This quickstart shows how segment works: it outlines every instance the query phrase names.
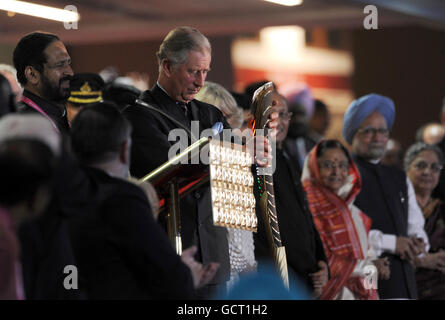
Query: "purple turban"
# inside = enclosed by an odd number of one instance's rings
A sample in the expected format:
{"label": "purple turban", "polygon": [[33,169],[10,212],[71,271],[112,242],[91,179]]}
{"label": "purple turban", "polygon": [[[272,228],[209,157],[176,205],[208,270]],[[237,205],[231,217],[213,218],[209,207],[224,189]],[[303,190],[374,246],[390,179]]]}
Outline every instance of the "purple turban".
{"label": "purple turban", "polygon": [[393,125],[395,116],[395,107],[393,102],[390,98],[380,95],[372,93],[353,101],[348,108],[344,116],[342,133],[345,140],[350,144],[352,144],[353,137],[362,123],[369,115],[375,111],[379,112],[385,118],[388,128],[391,129]]}

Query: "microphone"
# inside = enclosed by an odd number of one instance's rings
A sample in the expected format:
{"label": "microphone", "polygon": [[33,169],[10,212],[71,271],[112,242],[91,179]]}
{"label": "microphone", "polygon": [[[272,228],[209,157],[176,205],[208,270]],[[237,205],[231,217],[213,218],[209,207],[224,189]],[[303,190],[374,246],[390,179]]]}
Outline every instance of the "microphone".
{"label": "microphone", "polygon": [[222,132],[224,128],[222,122],[216,122],[212,127],[211,129],[214,136],[215,136]]}

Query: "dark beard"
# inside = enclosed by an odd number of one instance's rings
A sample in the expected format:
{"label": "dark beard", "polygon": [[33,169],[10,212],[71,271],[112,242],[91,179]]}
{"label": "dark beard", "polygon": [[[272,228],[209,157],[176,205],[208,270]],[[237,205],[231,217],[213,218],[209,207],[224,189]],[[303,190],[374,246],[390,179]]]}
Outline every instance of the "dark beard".
{"label": "dark beard", "polygon": [[49,101],[52,101],[58,103],[62,103],[66,101],[70,95],[70,93],[69,89],[65,90],[61,90],[61,82],[65,80],[69,80],[70,77],[65,77],[60,80],[58,86],[54,86],[46,77],[42,77],[42,94],[45,99]]}

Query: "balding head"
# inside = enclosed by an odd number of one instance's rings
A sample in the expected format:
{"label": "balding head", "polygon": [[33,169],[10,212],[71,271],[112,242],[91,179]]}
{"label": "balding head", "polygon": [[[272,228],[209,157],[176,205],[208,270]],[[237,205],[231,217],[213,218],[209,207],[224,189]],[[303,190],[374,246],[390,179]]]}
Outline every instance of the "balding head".
{"label": "balding head", "polygon": [[445,134],[445,127],[438,123],[432,123],[427,125],[426,125],[423,131],[423,142],[427,143],[428,144],[436,144],[440,142],[444,138]]}

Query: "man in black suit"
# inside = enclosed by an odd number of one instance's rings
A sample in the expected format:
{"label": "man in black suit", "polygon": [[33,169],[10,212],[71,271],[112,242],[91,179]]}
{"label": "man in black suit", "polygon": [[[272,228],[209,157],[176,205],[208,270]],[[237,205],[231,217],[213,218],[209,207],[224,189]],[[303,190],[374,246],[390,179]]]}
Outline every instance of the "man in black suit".
{"label": "man in black suit", "polygon": [[394,124],[395,114],[395,104],[390,98],[377,94],[372,93],[354,100],[347,109],[344,117],[342,133],[344,138],[352,147],[353,158],[360,172],[362,179],[362,189],[354,204],[372,219],[372,225],[369,234],[369,242],[377,256],[388,257],[390,264],[390,279],[379,279],[378,286],[379,299],[417,299],[417,291],[413,263],[417,255],[428,252],[429,248],[428,238],[424,229],[424,217],[417,203],[413,186],[404,172],[396,168],[383,165],[379,162],[385,152],[389,137],[390,130]]}
{"label": "man in black suit", "polygon": [[[223,128],[230,129],[228,124],[219,110],[214,106],[195,100],[195,96],[204,84],[207,74],[210,70],[211,54],[211,47],[208,39],[197,30],[190,27],[178,27],[170,32],[164,40],[157,55],[159,67],[159,74],[157,83],[152,89],[142,93],[141,99],[159,109],[175,119],[181,126],[174,122],[143,106],[135,105],[130,106],[124,110],[124,114],[132,124],[133,128],[132,138],[134,145],[132,149],[132,159],[130,169],[133,176],[142,177],[158,167],[169,159],[169,151],[176,142],[168,138],[171,130],[183,127],[192,129],[191,120],[194,126],[198,125],[199,130],[195,130],[194,138],[198,139],[203,130],[212,128],[218,121]],[[204,298],[210,297],[215,290],[223,289],[229,277],[230,269],[226,228],[213,226],[209,183],[201,187],[191,194],[185,197],[180,203],[182,238],[182,247],[188,247],[195,244],[198,248],[197,260],[205,264],[214,261],[220,263],[220,267],[213,281],[205,288],[201,292],[200,296]],[[276,122],[271,122],[270,127],[276,126]]]}
{"label": "man in black suit", "polygon": [[[275,109],[279,115],[276,140],[277,144],[276,161],[276,169],[273,175],[276,208],[282,242],[285,247],[290,281],[290,287],[295,289],[302,284],[306,286],[309,291],[313,291],[315,298],[319,296],[328,279],[328,266],[322,242],[313,221],[312,217],[303,188],[290,156],[284,148],[284,142],[288,131],[291,115],[288,111],[288,106],[285,98],[275,92],[274,99],[277,103]],[[254,234],[255,246],[255,255],[259,262],[260,269],[265,261],[271,260],[269,246],[264,230],[265,226],[259,217],[258,233]]]}
{"label": "man in black suit", "polygon": [[[66,233],[65,218],[77,212],[94,197],[83,175],[79,175],[67,149],[63,147],[61,154],[58,158],[58,165],[56,169],[54,195],[48,208],[38,219],[23,224],[19,232],[22,254],[21,253],[26,299],[65,299],[72,298],[72,292],[65,290],[62,284],[64,266],[74,263]],[[17,107],[18,113],[31,113],[40,115],[48,120],[56,131],[66,138],[70,130],[65,103],[70,94],[70,80],[73,74],[71,66],[71,59],[63,43],[57,35],[44,32],[33,32],[20,39],[14,51],[13,56],[14,65],[17,70],[17,77],[24,89],[22,100]],[[68,142],[62,141],[64,146]]]}
{"label": "man in black suit", "polygon": [[17,77],[20,83],[24,88],[22,102],[17,106],[20,113],[36,112],[47,118],[60,133],[69,133],[69,126],[65,104],[66,100],[70,95],[70,80],[73,75],[73,71],[71,67],[71,59],[64,45],[56,35],[42,32],[33,32],[23,37],[18,43],[13,54],[14,65],[17,70]]}
{"label": "man in black suit", "polygon": [[89,299],[179,299],[194,298],[194,283],[197,287],[210,279],[216,271],[217,265],[211,264],[205,269],[192,258],[196,248],[184,250],[182,260],[174,251],[165,233],[155,221],[147,198],[141,188],[125,179],[128,174],[130,159],[131,140],[130,136],[131,126],[114,105],[103,103],[94,105],[80,111],[73,122],[72,131],[72,145],[75,153],[91,181],[99,191],[97,202],[82,214],[72,217],[69,222],[70,237],[77,264],[80,281],[79,288]]}

